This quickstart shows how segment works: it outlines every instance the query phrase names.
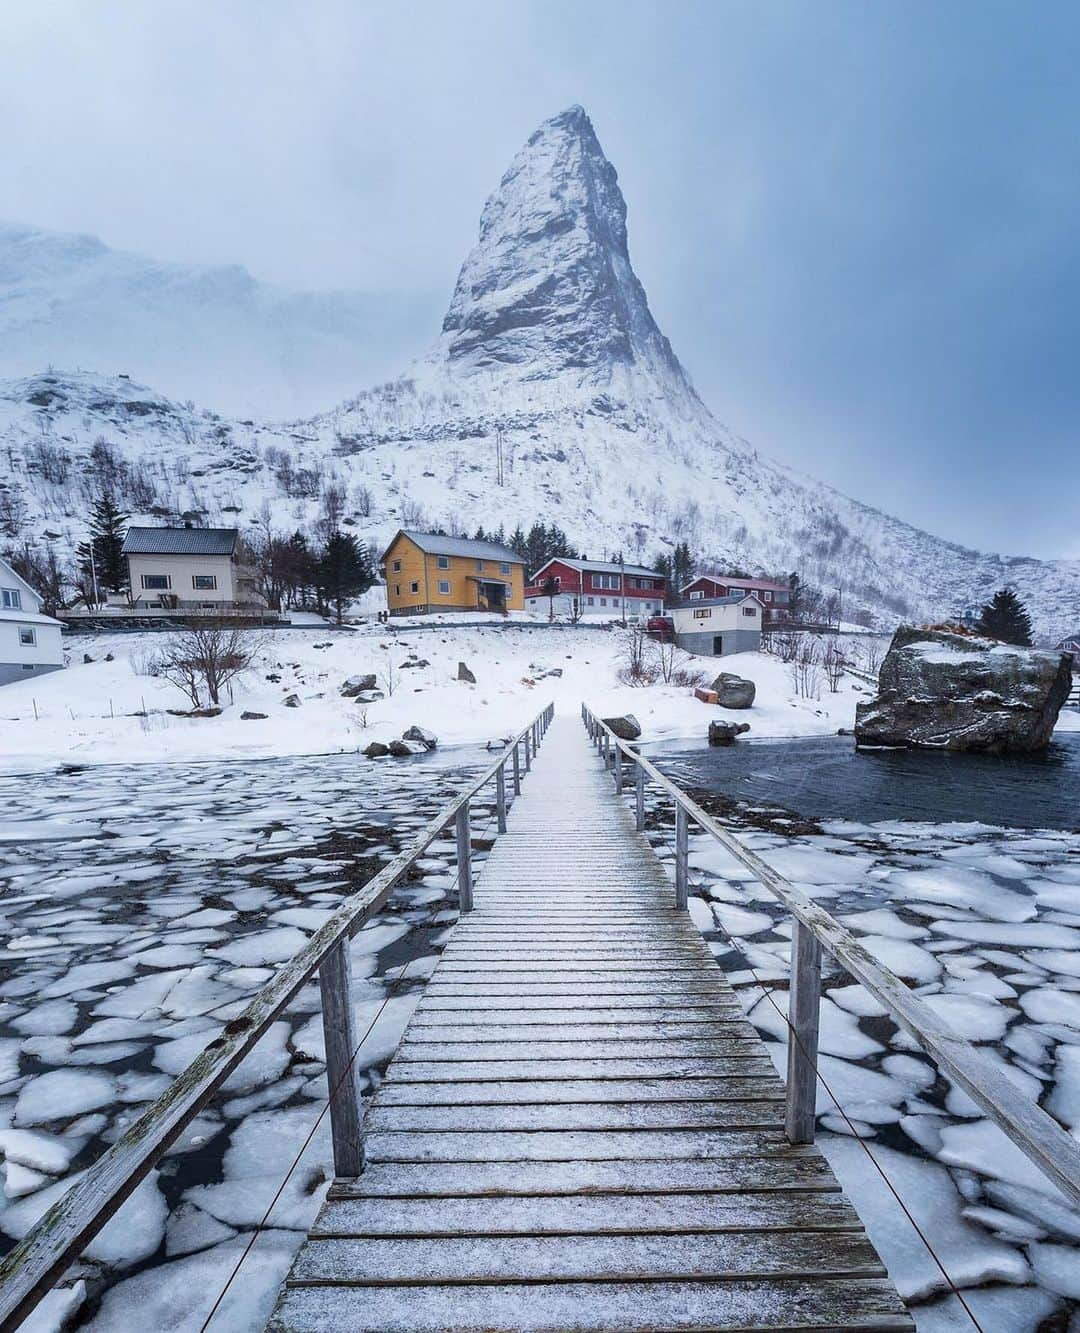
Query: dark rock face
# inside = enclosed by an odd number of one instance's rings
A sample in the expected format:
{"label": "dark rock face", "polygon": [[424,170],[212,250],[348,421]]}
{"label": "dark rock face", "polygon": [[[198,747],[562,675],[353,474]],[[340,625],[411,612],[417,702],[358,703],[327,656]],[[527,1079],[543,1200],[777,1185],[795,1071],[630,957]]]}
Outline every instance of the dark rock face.
{"label": "dark rock face", "polygon": [[708,735],[708,742],[710,746],[727,746],[733,744],[738,736],[750,730],[750,725],[746,723],[736,723],[721,721],[709,722]]}
{"label": "dark rock face", "polygon": [[459,661],[457,671],[457,680],[474,684],[476,683],[476,677],[464,661]]}
{"label": "dark rock face", "polygon": [[641,734],[641,727],[634,715],[628,714],[620,717],[609,717],[602,720],[618,738],[628,741],[637,740]]}
{"label": "dark rock face", "polygon": [[268,715],[260,712],[252,711],[243,711],[241,714],[241,720],[265,720]]}
{"label": "dark rock face", "polygon": [[1071,684],[1070,655],[1054,651],[1030,649],[938,631],[928,631],[904,626],[896,632],[879,674],[879,693],[874,700],[856,705],[856,745],[944,749],[993,753],[1028,752],[1046,747]]}
{"label": "dark rock face", "polygon": [[373,741],[361,752],[368,758],[375,758],[384,757],[390,754],[390,748],[384,743]]}
{"label": "dark rock face", "polygon": [[756,696],[755,682],[732,673],[721,672],[713,681],[711,687],[717,694],[717,704],[722,707],[733,709],[746,709],[752,707]]}
{"label": "dark rock face", "polygon": [[341,696],[347,698],[353,698],[365,692],[375,690],[377,683],[376,674],[365,674],[348,677],[339,688]]}
{"label": "dark rock face", "polygon": [[429,751],[436,750],[438,743],[438,737],[430,731],[415,724],[402,734],[402,740],[416,742]]}
{"label": "dark rock face", "polygon": [[301,706],[301,702],[299,696],[294,693],[290,693],[283,701],[285,707],[290,708],[297,708]]}

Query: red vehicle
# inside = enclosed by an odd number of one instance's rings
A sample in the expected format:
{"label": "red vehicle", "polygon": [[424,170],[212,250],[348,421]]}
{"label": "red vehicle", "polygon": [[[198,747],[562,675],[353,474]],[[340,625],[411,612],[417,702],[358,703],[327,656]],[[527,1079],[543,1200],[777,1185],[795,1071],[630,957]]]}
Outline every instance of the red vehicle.
{"label": "red vehicle", "polygon": [[661,642],[674,642],[674,625],[671,617],[663,616],[655,616],[648,619],[646,626],[646,632],[649,637]]}

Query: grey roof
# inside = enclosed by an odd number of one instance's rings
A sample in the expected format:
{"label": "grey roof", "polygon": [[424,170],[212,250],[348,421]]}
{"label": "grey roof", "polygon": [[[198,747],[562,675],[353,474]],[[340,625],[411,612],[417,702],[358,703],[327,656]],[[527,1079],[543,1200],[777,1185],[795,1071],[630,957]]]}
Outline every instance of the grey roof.
{"label": "grey roof", "polygon": [[405,536],[427,554],[468,557],[524,564],[522,558],[509,548],[489,541],[447,536],[402,529],[396,536]]}
{"label": "grey roof", "polygon": [[617,563],[595,561],[557,556],[546,562],[537,573],[555,560],[579,571],[611,573],[622,573],[633,576],[648,576],[654,578],[665,577],[657,570],[629,564],[621,565]]}
{"label": "grey roof", "polygon": [[234,528],[225,529],[174,527],[133,527],[128,529],[123,546],[123,555],[207,555],[230,556],[234,553],[239,531]]}

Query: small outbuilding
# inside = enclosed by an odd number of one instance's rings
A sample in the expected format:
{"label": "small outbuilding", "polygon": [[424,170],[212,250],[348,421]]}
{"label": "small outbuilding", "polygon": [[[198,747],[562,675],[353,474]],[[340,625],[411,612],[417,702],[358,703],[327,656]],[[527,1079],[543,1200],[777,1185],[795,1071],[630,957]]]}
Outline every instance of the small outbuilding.
{"label": "small outbuilding", "polygon": [[709,656],[721,656],[760,649],[763,605],[755,594],[739,593],[723,597],[695,599],[693,603],[668,609],[672,621],[677,645],[690,653]]}
{"label": "small outbuilding", "polygon": [[26,581],[20,577],[6,561],[0,558],[0,686],[56,670],[64,666],[61,622],[41,613],[42,599]]}

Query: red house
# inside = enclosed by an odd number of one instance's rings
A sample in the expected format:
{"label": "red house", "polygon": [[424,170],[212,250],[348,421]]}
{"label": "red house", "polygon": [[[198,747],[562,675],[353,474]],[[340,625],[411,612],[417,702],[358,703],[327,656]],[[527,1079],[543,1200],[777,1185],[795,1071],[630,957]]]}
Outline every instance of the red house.
{"label": "red house", "polygon": [[661,613],[666,593],[666,580],[658,572],[642,567],[559,557],[550,560],[532,575],[525,588],[526,610],[545,611],[549,610],[549,599],[543,589],[549,577],[554,580],[558,590],[553,600],[555,615],[620,619],[644,619]]}
{"label": "red house", "polygon": [[766,622],[785,619],[789,613],[791,590],[789,583],[774,581],[762,578],[743,578],[720,574],[712,576],[700,576],[680,589],[680,598],[690,601],[731,596],[740,593],[751,593],[757,596],[764,606]]}

